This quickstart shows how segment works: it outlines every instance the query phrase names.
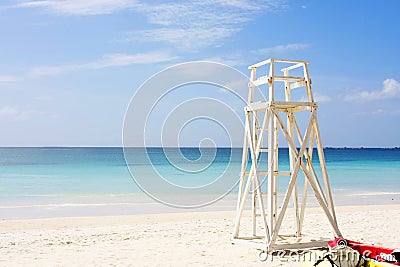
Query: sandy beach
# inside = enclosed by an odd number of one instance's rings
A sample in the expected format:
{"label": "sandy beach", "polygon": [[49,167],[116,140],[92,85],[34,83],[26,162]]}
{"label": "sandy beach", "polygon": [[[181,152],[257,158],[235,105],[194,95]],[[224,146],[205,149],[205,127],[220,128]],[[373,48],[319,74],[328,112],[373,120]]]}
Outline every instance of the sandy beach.
{"label": "sandy beach", "polygon": [[[84,217],[13,220],[4,220],[0,222],[0,266],[189,266],[258,266],[262,265],[273,266],[299,266],[299,262],[292,262],[287,258],[283,259],[275,258],[263,262],[258,259],[259,252],[250,248],[229,243],[233,225],[234,211],[212,211],[210,212],[193,212],[138,215]],[[391,247],[400,247],[400,238],[397,233],[400,232],[400,205],[372,205],[367,206],[341,206],[336,209],[340,228],[345,238]],[[305,231],[317,237],[330,237],[330,230],[320,210],[316,208],[307,210]],[[292,224],[291,219],[284,222],[284,228],[290,228]],[[243,225],[243,230],[250,221],[246,219]]]}

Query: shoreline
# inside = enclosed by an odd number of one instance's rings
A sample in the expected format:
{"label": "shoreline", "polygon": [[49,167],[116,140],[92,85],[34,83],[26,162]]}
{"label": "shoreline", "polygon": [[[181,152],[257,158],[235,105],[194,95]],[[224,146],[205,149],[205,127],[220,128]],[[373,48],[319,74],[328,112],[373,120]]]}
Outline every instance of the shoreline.
{"label": "shoreline", "polygon": [[[106,224],[113,221],[118,218],[125,218],[129,220],[125,221],[124,219],[124,223],[129,222],[139,222],[144,219],[157,221],[161,222],[170,221],[173,215],[174,221],[200,219],[213,219],[231,216],[233,221],[236,210],[200,210],[196,211],[188,210],[184,210],[180,212],[147,213],[141,214],[113,215],[87,216],[79,216],[57,217],[40,218],[18,219],[0,219],[0,228],[5,229],[1,227],[8,224],[14,224],[23,223],[28,221],[41,223],[46,222],[59,221],[66,224],[63,226],[68,226],[71,222],[86,221],[86,223],[98,223],[98,218],[103,218],[102,223]],[[376,204],[372,205],[355,205],[335,206],[336,213],[344,212],[348,212],[352,210],[355,210],[363,212],[381,210],[385,210],[382,208],[400,210],[400,204]],[[315,214],[322,213],[322,209],[319,207],[308,207],[306,209],[309,214]],[[293,212],[293,208],[289,207],[287,213]],[[121,221],[114,221],[118,224],[121,224]],[[250,214],[250,210],[244,210]]]}
{"label": "shoreline", "polygon": [[[232,211],[236,209],[237,197],[236,193],[232,193],[220,200],[210,205],[194,208],[180,208],[168,206],[157,201],[142,193],[134,193],[136,194],[107,196],[78,196],[44,199],[47,201],[31,202],[26,201],[16,204],[4,204],[0,205],[0,220],[31,219],[69,217],[114,216],[150,214],[203,212],[222,211]],[[400,192],[376,192],[371,191],[367,192],[337,193],[333,195],[335,206],[340,207],[358,206],[391,205],[400,205]],[[315,197],[310,194],[307,199],[307,205],[311,208],[318,206]],[[202,196],[197,196],[200,200]]]}

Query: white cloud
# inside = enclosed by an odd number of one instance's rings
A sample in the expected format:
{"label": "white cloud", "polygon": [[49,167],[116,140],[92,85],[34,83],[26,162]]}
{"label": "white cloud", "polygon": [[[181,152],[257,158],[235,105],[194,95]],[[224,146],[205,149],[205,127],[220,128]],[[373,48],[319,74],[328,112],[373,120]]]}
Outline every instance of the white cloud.
{"label": "white cloud", "polygon": [[362,91],[355,93],[345,95],[343,98],[346,101],[365,101],[372,100],[385,99],[399,96],[400,94],[400,83],[394,79],[390,78],[384,80],[382,89],[374,91],[368,92],[370,91]]}
{"label": "white cloud", "polygon": [[140,35],[136,33],[124,40],[130,41],[166,42],[185,50],[202,48],[210,45],[211,44],[215,44],[219,41],[228,37],[239,31],[239,29],[219,28],[190,28],[186,29],[180,28],[159,28],[159,29],[140,31]]}
{"label": "white cloud", "polygon": [[15,5],[15,7],[22,8],[38,8],[43,9],[52,14],[83,16],[92,15],[109,14],[123,10],[128,10],[133,13],[139,13],[145,16],[148,23],[156,26],[146,30],[141,30],[128,33],[122,41],[142,41],[165,42],[182,49],[196,49],[211,46],[219,46],[223,40],[242,30],[245,24],[255,19],[256,15],[264,11],[272,11],[286,9],[285,0],[216,0],[212,1],[196,0],[177,2],[173,1],[151,2],[141,2],[134,0],[55,0],[27,1],[25,0]]}
{"label": "white cloud", "polygon": [[251,20],[250,13],[253,13],[255,10],[268,9],[267,5],[262,6],[262,1],[255,1],[251,4],[244,1],[236,1],[242,3],[234,5],[230,4],[226,1],[185,1],[187,2],[180,3],[172,2],[158,5],[150,4],[143,4],[140,9],[147,17],[148,21],[152,24],[164,26],[182,26],[182,28],[204,28],[204,26],[228,26],[235,24],[247,22]]}
{"label": "white cloud", "polygon": [[18,77],[14,76],[0,76],[0,83],[5,83],[16,82],[18,79]]}
{"label": "white cloud", "polygon": [[224,6],[229,6],[243,9],[252,10],[257,10],[261,8],[254,2],[237,0],[215,0],[214,2]]}
{"label": "white cloud", "polygon": [[13,116],[17,114],[18,112],[15,107],[7,106],[5,106],[0,108],[0,116]]}
{"label": "white cloud", "polygon": [[12,106],[2,106],[4,107],[0,107],[0,117],[7,118],[9,118],[17,120],[25,120],[30,118],[34,115],[38,113],[38,111],[34,109],[30,108],[20,108]]}
{"label": "white cloud", "polygon": [[375,110],[369,111],[365,111],[354,113],[353,114],[353,115],[358,116],[362,116],[379,115],[400,115],[400,109],[394,110],[377,109]]}
{"label": "white cloud", "polygon": [[283,0],[269,0],[250,1],[238,0],[230,1],[226,0],[212,1],[203,1],[196,0],[180,3],[172,2],[161,4],[144,4],[136,9],[141,12],[146,16],[149,23],[160,27],[148,30],[135,31],[128,34],[124,41],[148,41],[165,42],[181,49],[197,49],[209,46],[219,46],[223,40],[242,30],[246,23],[254,20],[255,16],[263,11],[276,10],[284,8]]}
{"label": "white cloud", "polygon": [[292,44],[280,45],[272,47],[265,48],[259,49],[254,51],[254,53],[264,54],[268,54],[279,53],[277,54],[288,52],[286,51],[290,51],[303,50],[308,48],[311,46],[308,44],[298,43],[294,43]]}
{"label": "white cloud", "polygon": [[156,52],[142,53],[130,55],[122,54],[113,54],[105,55],[99,60],[91,62],[79,64],[64,65],[56,66],[38,67],[31,69],[28,73],[28,77],[34,77],[59,74],[83,70],[92,70],[105,68],[110,67],[125,66],[137,64],[146,64],[164,62],[173,60],[178,58],[175,56],[173,56],[168,53],[155,51]]}
{"label": "white cloud", "polygon": [[132,8],[137,5],[136,1],[130,0],[67,0],[51,0],[47,1],[24,1],[19,3],[14,7],[31,8],[43,8],[52,13],[66,15],[93,15],[108,14],[128,8]]}

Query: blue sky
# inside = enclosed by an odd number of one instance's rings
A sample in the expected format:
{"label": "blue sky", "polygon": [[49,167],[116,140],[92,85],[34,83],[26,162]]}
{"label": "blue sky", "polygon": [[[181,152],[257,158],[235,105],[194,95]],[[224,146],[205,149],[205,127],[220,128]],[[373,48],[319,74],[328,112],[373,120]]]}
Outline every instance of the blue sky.
{"label": "blue sky", "polygon": [[325,146],[353,146],[386,147],[399,146],[400,118],[400,54],[398,50],[400,39],[400,20],[398,13],[400,1],[375,2],[371,1],[260,1],[233,0],[203,1],[165,1],[103,0],[17,1],[5,0],[0,3],[0,120],[1,125],[0,146],[121,146],[121,133],[124,114],[130,99],[137,89],[147,78],[166,67],[189,60],[212,60],[230,65],[247,74],[247,66],[270,57],[310,60],[310,71],[317,100],[320,102],[319,120]]}

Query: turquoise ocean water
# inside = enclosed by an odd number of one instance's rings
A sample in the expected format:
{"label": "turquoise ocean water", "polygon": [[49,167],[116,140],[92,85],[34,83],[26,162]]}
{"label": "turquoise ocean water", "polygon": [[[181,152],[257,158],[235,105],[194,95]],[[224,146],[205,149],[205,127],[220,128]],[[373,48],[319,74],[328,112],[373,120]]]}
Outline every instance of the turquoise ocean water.
{"label": "turquoise ocean water", "polygon": [[[122,148],[0,148],[0,219],[15,218],[56,216],[124,214],[161,211],[163,206],[145,195],[133,180],[126,165]],[[325,149],[325,153],[329,176],[336,204],[400,204],[400,149]],[[168,159],[161,148],[148,148],[147,150],[152,166],[145,161],[137,160],[131,168],[141,170],[142,179],[157,185],[157,178],[153,177],[150,172],[146,176],[146,171],[154,168],[172,183],[180,186],[195,187],[211,182],[229,166],[228,174],[236,181],[240,169],[242,149],[219,148],[215,151],[206,149],[201,152],[196,148],[171,149]],[[288,169],[287,149],[280,149],[280,170]],[[280,191],[284,190],[289,178],[281,178],[280,183]],[[234,201],[237,190],[236,186],[226,198]],[[143,155],[133,148],[128,152],[140,159]],[[192,172],[197,166],[207,166],[204,171]],[[223,201],[211,205],[217,209]],[[172,166],[171,162],[178,164],[181,169]],[[266,158],[263,154],[261,161]]]}

